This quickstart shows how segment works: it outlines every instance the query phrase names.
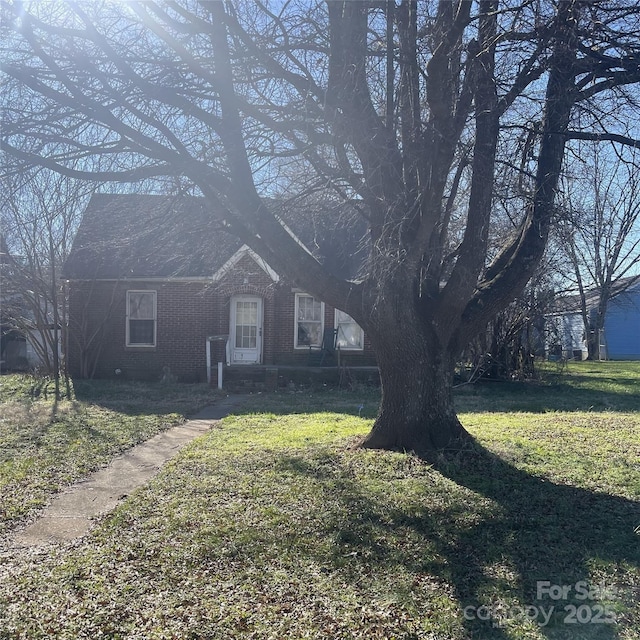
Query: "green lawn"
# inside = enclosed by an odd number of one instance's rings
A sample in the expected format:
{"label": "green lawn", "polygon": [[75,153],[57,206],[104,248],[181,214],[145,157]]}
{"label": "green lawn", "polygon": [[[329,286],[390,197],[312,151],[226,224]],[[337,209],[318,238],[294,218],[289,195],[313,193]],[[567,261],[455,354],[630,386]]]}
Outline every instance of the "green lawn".
{"label": "green lawn", "polygon": [[212,402],[214,395],[206,385],[173,385],[122,383],[99,381],[78,381],[70,397],[55,403],[52,382],[23,375],[0,375],[0,534],[18,522],[31,517],[59,490],[107,463],[117,454],[169,427],[184,421],[186,415]]}
{"label": "green lawn", "polygon": [[[135,493],[79,544],[38,553],[6,553],[0,572],[0,638],[208,638],[426,638],[435,640],[508,639],[638,639],[640,628],[640,364],[583,363],[560,375],[550,366],[542,383],[491,383],[461,388],[457,400],[463,423],[478,439],[475,447],[432,466],[412,455],[354,449],[352,445],[370,428],[377,401],[375,393],[365,388],[350,392],[288,393],[250,396],[237,414],[184,450],[148,486]],[[107,410],[112,394],[129,392],[92,383],[97,406],[85,399],[87,410]],[[121,416],[146,418],[140,405]],[[171,392],[162,395],[169,411]]]}

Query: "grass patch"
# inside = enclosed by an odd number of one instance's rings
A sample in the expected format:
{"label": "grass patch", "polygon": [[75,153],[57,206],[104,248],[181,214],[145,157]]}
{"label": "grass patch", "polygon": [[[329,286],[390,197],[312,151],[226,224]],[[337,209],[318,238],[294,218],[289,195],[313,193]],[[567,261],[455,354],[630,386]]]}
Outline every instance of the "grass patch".
{"label": "grass patch", "polygon": [[553,363],[540,363],[539,368],[539,379],[521,382],[482,381],[474,385],[459,387],[456,400],[460,412],[484,411],[505,412],[511,411],[540,413],[563,411],[581,412],[598,411],[640,411],[640,362],[592,362],[568,362],[561,367]]}
{"label": "grass patch", "polygon": [[0,534],[39,510],[57,491],[109,462],[116,454],[184,420],[186,415],[211,402],[214,397],[206,385],[167,385],[136,383],[121,384],[103,381],[79,381],[70,397],[56,403],[53,391],[53,383],[45,379],[22,375],[5,375],[0,378]]}
{"label": "grass patch", "polygon": [[[183,450],[150,484],[142,488],[102,521],[92,534],[74,547],[9,558],[0,574],[0,638],[126,638],[130,639],[203,638],[353,638],[458,640],[635,639],[640,629],[640,524],[638,451],[640,432],[637,415],[630,407],[639,397],[624,399],[622,410],[566,409],[577,398],[552,400],[557,384],[588,393],[593,403],[624,396],[633,385],[603,385],[596,374],[591,385],[577,369],[561,379],[535,385],[504,387],[493,384],[462,391],[458,398],[462,419],[479,444],[433,467],[413,455],[352,449],[350,445],[370,428],[376,400],[371,391],[256,395],[247,398],[242,411]],[[554,599],[538,585],[569,587],[566,599]]]}

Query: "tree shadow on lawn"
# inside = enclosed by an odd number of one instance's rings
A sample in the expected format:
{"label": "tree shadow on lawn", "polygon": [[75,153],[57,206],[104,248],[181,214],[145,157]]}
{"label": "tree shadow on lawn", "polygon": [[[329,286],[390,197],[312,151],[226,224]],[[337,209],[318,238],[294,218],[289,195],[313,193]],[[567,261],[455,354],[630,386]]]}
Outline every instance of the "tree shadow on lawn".
{"label": "tree shadow on lawn", "polygon": [[79,401],[92,404],[130,416],[146,415],[150,413],[162,415],[177,413],[190,416],[206,406],[217,402],[224,396],[206,384],[172,383],[94,379],[73,379],[74,397]]}
{"label": "tree shadow on lawn", "polygon": [[[604,623],[605,614],[599,618],[603,623],[571,623],[573,610],[564,608],[586,606],[591,609],[583,609],[584,619],[597,615],[596,605],[605,603],[609,607],[636,602],[640,596],[640,584],[614,587],[620,592],[609,602],[600,603],[595,599],[577,597],[576,584],[583,581],[590,589],[596,587],[591,571],[605,564],[640,568],[640,504],[627,499],[554,483],[519,470],[480,445],[475,444],[470,449],[448,458],[442,456],[435,464],[436,469],[454,482],[500,504],[502,515],[498,520],[485,520],[442,546],[451,561],[452,577],[461,603],[473,606],[491,605],[478,597],[490,579],[482,568],[503,558],[514,568],[518,580],[517,593],[520,607],[555,607],[552,622],[540,630],[551,638],[618,638],[615,625]],[[552,599],[541,584],[543,598],[538,598],[538,582],[547,586],[570,587],[566,598]],[[499,638],[498,629],[493,629],[488,637]]]}
{"label": "tree shadow on lawn", "polygon": [[[606,592],[590,594],[594,597],[580,598],[582,591],[601,587],[591,570],[608,565],[607,574],[611,577],[611,565],[617,566],[616,572],[623,581],[625,569],[640,569],[640,504],[629,500],[553,483],[515,468],[476,443],[466,451],[435,461],[434,468],[453,482],[497,503],[486,517],[465,520],[465,502],[454,498],[443,507],[434,509],[426,490],[423,508],[404,509],[391,500],[371,496],[354,478],[344,477],[326,485],[327,499],[335,501],[338,496],[344,512],[351,515],[335,521],[336,568],[344,567],[344,557],[359,558],[374,569],[400,565],[417,578],[429,574],[440,584],[448,584],[464,616],[464,625],[469,638],[495,640],[517,637],[505,629],[529,617],[545,637],[556,639],[612,640],[619,637],[616,625],[605,622],[615,615],[618,619],[640,596],[640,584],[604,585],[616,593],[608,599]],[[281,461],[289,470],[318,477],[318,470],[299,457],[283,456]],[[415,547],[404,548],[399,542],[407,529],[414,538],[424,539],[424,557],[417,557]],[[623,621],[627,630],[640,627],[640,619]],[[562,587],[569,588],[566,597],[552,598]]]}
{"label": "tree shadow on lawn", "polygon": [[[625,412],[640,411],[640,394],[576,388],[568,384],[547,385],[537,382],[506,381],[502,382],[482,382],[454,390],[454,403],[458,413],[492,413],[511,412],[542,413],[560,411],[608,411]],[[323,389],[292,393],[285,391],[246,395],[233,413],[241,414],[266,412],[280,415],[321,412],[343,413],[373,420],[377,414],[380,402],[380,391],[376,388],[369,387],[355,390]]]}
{"label": "tree shadow on lawn", "polygon": [[637,385],[637,380],[614,380],[634,393],[620,390],[605,390],[577,387],[567,383],[544,384],[537,381],[497,381],[491,382],[483,381],[457,389],[454,395],[456,407],[459,412],[519,412],[542,413],[552,411],[607,411],[611,410],[621,412],[640,410],[640,398],[632,384]]}
{"label": "tree shadow on lawn", "polygon": [[[458,388],[454,393],[456,407],[459,412],[522,412],[541,413],[551,411],[584,411],[595,410],[640,411],[640,395],[626,393],[619,388],[609,391],[587,388],[578,388],[566,382],[559,381],[549,384],[538,381],[481,381]],[[142,415],[148,413],[182,413],[189,416],[208,404],[214,404],[227,394],[201,384],[197,385],[182,383],[165,384],[158,382],[149,383],[118,380],[94,380],[74,379],[73,383],[76,399],[88,402],[129,415]],[[378,388],[365,386],[349,390],[311,388],[292,393],[285,390],[247,395],[234,413],[268,412],[282,415],[326,410],[369,418],[373,418],[377,413],[380,397]],[[637,380],[629,379],[611,379],[623,388],[633,390]]]}

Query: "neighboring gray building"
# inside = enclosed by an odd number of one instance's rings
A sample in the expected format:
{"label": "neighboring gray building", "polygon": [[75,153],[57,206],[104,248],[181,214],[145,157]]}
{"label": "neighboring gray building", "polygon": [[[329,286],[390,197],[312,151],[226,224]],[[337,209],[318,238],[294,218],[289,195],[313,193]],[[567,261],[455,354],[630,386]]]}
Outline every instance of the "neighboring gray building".
{"label": "neighboring gray building", "polygon": [[[604,328],[599,334],[600,360],[640,360],[640,280],[636,277],[620,279],[614,286],[613,296],[609,302],[605,319]],[[558,299],[554,311],[546,316],[546,330],[545,347],[547,356],[553,359],[561,357],[567,359],[586,359],[588,354],[586,333],[580,308],[580,296],[570,296]],[[587,292],[587,308],[590,318],[594,316],[599,300],[599,291]],[[591,331],[595,330],[592,324]]]}

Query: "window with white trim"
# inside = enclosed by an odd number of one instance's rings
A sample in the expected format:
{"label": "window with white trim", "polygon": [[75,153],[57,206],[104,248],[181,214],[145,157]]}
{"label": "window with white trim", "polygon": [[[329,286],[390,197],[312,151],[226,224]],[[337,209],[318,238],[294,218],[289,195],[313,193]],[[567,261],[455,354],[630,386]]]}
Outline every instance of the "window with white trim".
{"label": "window with white trim", "polygon": [[156,291],[142,291],[128,290],[127,296],[126,346],[133,346],[152,347],[156,346],[157,301],[156,300]]}
{"label": "window with white trim", "polygon": [[295,297],[295,315],[296,319],[295,336],[295,347],[300,348],[312,346],[319,347],[322,345],[323,332],[324,328],[324,303],[308,294],[297,293]]}
{"label": "window with white trim", "polygon": [[362,329],[349,314],[337,309],[335,311],[335,327],[337,331],[336,340],[336,346],[342,350],[362,350],[364,346],[364,334]]}

